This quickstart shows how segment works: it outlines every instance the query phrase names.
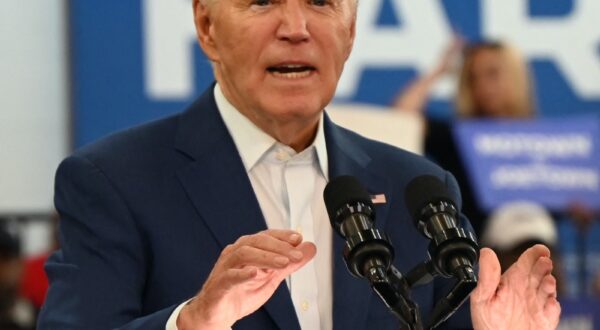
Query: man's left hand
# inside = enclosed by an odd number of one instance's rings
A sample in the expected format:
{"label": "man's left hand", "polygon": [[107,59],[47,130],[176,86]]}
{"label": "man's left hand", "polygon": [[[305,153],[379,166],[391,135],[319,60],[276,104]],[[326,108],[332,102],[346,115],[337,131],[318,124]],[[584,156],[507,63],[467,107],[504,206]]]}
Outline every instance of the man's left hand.
{"label": "man's left hand", "polygon": [[556,298],[556,279],[551,275],[552,267],[549,249],[542,245],[537,245],[524,252],[514,264],[502,276],[500,265],[497,256],[491,249],[485,248],[481,250],[479,266],[479,282],[477,287],[471,295],[471,312],[474,329],[555,329],[558,325],[561,308]]}

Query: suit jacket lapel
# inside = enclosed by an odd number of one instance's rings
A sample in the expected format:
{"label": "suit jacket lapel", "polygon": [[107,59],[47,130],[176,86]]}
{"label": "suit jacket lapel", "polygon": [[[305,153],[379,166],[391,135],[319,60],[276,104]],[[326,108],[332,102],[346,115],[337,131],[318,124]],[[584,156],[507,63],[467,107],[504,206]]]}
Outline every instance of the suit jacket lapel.
{"label": "suit jacket lapel", "polygon": [[[200,216],[209,228],[212,234],[222,247],[235,242],[240,236],[259,232],[267,227],[247,174],[236,148],[218,112],[211,88],[181,116],[175,143],[177,149],[185,154],[193,160],[190,165],[181,169],[178,173],[178,177]],[[282,283],[268,302],[263,306],[278,326],[283,329],[300,329],[286,284]]]}
{"label": "suit jacket lapel", "polygon": [[[354,134],[332,123],[328,116],[325,116],[325,130],[329,163],[329,179],[342,175],[351,175],[356,177],[367,189],[372,194],[385,194],[388,203],[381,205],[376,205],[376,227],[381,228],[385,225],[387,212],[392,190],[388,181],[371,168],[371,159],[366,152],[351,140],[350,136]],[[367,313],[369,304],[373,295],[367,280],[353,277],[348,270],[343,259],[342,253],[345,242],[338,234],[334,232],[333,247],[334,270],[333,275],[334,294],[333,301],[333,319],[334,329],[367,329]]]}

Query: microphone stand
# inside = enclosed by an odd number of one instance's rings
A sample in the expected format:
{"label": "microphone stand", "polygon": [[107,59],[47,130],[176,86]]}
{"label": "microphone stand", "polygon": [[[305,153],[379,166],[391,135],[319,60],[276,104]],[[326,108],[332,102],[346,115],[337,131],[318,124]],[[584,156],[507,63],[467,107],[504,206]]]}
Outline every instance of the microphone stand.
{"label": "microphone stand", "polygon": [[[412,299],[409,284],[399,271],[392,264],[394,251],[387,235],[374,228],[364,229],[355,228],[354,234],[345,237],[345,245],[343,253],[345,263],[350,273],[358,278],[367,278],[372,288],[396,317],[411,330],[423,330],[421,318],[418,306]],[[343,225],[352,224],[352,222],[348,222]]]}
{"label": "microphone stand", "polygon": [[[358,277],[363,277],[368,280],[372,288],[393,314],[410,330],[434,329],[452,315],[463,304],[477,284],[477,277],[466,258],[457,258],[451,275],[440,269],[439,260],[431,259],[420,264],[412,269],[404,277],[390,262],[393,257],[393,249],[386,235],[373,228],[370,229],[362,231],[357,235],[348,238],[344,251],[344,260],[351,273]],[[411,288],[429,283],[437,276],[453,277],[458,280],[448,294],[435,304],[432,314],[424,328],[418,304],[413,301],[411,295]],[[447,251],[463,250],[465,243],[476,244],[471,233],[466,234],[461,230],[460,235],[462,239],[448,242],[447,240],[433,241],[430,245],[430,252],[442,247]],[[367,251],[372,252],[388,251],[385,258],[380,253],[381,258],[373,258],[366,261],[363,257]]]}
{"label": "microphone stand", "polygon": [[[463,304],[477,285],[477,277],[472,268],[467,267],[457,269],[454,276],[457,280],[450,292],[435,305],[427,325],[426,329],[434,329],[456,312],[459,307]],[[405,281],[408,287],[412,287],[426,284],[430,282],[437,276],[444,276],[438,272],[432,260],[428,260],[412,269],[405,277]]]}
{"label": "microphone stand", "polygon": [[393,314],[410,330],[423,330],[422,322],[418,305],[411,299],[410,287],[399,271],[394,266],[390,266],[387,271],[382,267],[373,267],[366,276],[370,283],[372,288],[383,301]]}

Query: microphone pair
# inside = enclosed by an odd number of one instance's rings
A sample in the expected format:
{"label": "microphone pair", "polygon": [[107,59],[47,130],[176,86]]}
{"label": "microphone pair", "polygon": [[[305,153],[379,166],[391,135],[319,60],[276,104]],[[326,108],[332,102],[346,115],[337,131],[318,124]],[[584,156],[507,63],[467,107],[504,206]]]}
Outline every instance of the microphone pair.
{"label": "microphone pair", "polygon": [[[443,182],[435,176],[425,175],[414,178],[407,186],[405,193],[405,203],[414,224],[419,232],[430,240],[428,251],[429,259],[411,270],[405,277],[393,266],[394,249],[386,234],[375,228],[375,209],[368,192],[356,178],[351,176],[341,176],[334,179],[325,187],[324,199],[332,227],[346,242],[344,249],[344,259],[351,274],[357,277],[368,279],[374,289],[394,313],[411,327],[411,323],[420,323],[420,316],[414,314],[415,305],[410,299],[409,287],[426,283],[436,276],[453,277],[459,280],[451,292],[436,305],[432,313],[430,328],[434,328],[454,313],[466,299],[477,283],[474,267],[478,261],[479,248],[473,233],[460,226],[459,215],[456,205]],[[413,324],[415,329],[421,329],[419,325]]]}

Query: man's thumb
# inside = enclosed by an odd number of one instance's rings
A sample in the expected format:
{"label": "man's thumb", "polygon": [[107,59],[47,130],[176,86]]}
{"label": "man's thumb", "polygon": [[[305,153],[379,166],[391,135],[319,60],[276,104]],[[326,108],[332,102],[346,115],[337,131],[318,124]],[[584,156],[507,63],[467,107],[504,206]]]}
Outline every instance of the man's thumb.
{"label": "man's thumb", "polygon": [[471,296],[472,303],[484,302],[493,298],[499,285],[501,276],[501,269],[499,261],[494,251],[488,248],[484,248],[480,250],[479,267],[479,279],[478,284]]}

